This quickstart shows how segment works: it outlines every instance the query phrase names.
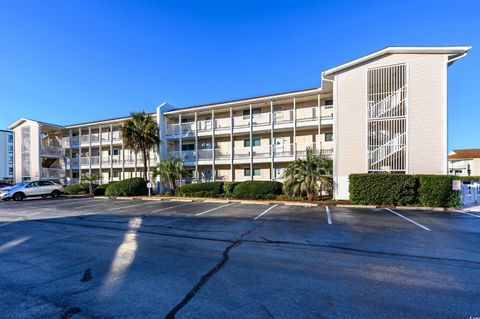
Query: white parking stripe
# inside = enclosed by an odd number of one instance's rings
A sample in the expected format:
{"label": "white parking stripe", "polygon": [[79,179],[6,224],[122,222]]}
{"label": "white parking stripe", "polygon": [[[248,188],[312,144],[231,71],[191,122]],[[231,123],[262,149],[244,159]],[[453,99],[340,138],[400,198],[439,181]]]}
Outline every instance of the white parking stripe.
{"label": "white parking stripe", "polygon": [[326,206],[327,218],[328,225],[329,223],[331,226],[332,222],[330,212],[330,210],[328,206]]}
{"label": "white parking stripe", "polygon": [[152,204],[156,204],[156,202],[148,202],[144,203],[141,203],[133,205],[130,205],[118,207],[108,209],[108,211],[112,211],[119,210],[123,209],[137,207]]}
{"label": "white parking stripe", "polygon": [[479,218],[480,218],[480,216],[475,214],[470,213],[461,211],[457,211],[460,213],[466,214],[472,216]]}
{"label": "white parking stripe", "polygon": [[420,227],[425,230],[430,231],[430,229],[410,219],[397,212],[394,211],[388,208],[384,208],[388,211],[392,213],[397,215],[398,216],[403,218],[408,221],[409,221],[414,224]]}
{"label": "white parking stripe", "polygon": [[269,211],[279,205],[277,204],[274,205],[270,207],[254,218],[254,220],[256,220],[265,214]]}
{"label": "white parking stripe", "polygon": [[233,205],[233,204],[237,204],[235,203],[230,203],[225,205],[224,205],[210,209],[206,211],[199,213],[195,214],[195,216],[199,216],[221,208]]}
{"label": "white parking stripe", "polygon": [[175,208],[187,205],[198,204],[198,202],[188,202],[190,203],[186,203],[172,206],[166,207],[159,209],[154,210],[148,213],[150,214],[158,212]]}

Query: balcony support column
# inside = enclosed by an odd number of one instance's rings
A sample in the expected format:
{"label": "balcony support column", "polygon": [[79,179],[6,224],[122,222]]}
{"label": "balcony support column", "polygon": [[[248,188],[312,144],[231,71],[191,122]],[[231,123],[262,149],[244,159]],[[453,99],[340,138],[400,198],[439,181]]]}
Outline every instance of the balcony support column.
{"label": "balcony support column", "polygon": [[88,153],[89,151],[89,174],[90,178],[92,176],[91,165],[92,152],[91,141],[91,127],[88,127],[89,144]]}
{"label": "balcony support column", "polygon": [[215,113],[213,109],[212,109],[211,113],[212,123],[211,128],[212,126],[212,141],[211,139],[212,147],[212,178],[214,182],[216,180],[215,161]]}
{"label": "balcony support column", "polygon": [[274,180],[275,176],[274,175],[274,163],[275,159],[274,138],[274,125],[273,100],[271,100],[270,103],[270,123],[271,129],[270,144],[271,164],[270,176],[270,180]]}
{"label": "balcony support column", "polygon": [[249,130],[250,148],[250,179],[253,180],[253,119],[252,108],[252,104],[249,104],[249,113],[250,117],[249,126]]}
{"label": "balcony support column", "polygon": [[[183,158],[182,147],[183,143],[182,136],[183,131],[182,122],[182,115],[180,112],[178,119],[179,117],[179,152],[178,150],[179,157],[183,164]],[[182,186],[182,176],[180,173],[180,178],[179,185],[176,186]]]}
{"label": "balcony support column", "polygon": [[82,157],[81,140],[81,128],[79,128],[78,131],[78,152],[79,150],[78,157],[79,177],[79,181],[81,180],[82,174],[81,161]]}
{"label": "balcony support column", "polygon": [[322,119],[321,112],[321,102],[320,95],[319,93],[317,97],[318,109],[318,141],[316,141],[316,143],[318,147],[319,154],[321,154],[322,150],[321,130]]}
{"label": "balcony support column", "polygon": [[112,181],[113,179],[113,126],[114,125],[110,124],[109,133],[110,151],[110,172],[109,181]]}
{"label": "balcony support column", "polygon": [[100,125],[98,131],[99,131],[98,135],[99,133],[99,176],[101,177],[102,185],[103,183],[103,178],[102,169],[103,159],[102,142],[102,128]]}
{"label": "balcony support column", "polygon": [[233,127],[234,123],[233,116],[233,111],[232,107],[229,108],[230,116],[230,171],[230,179],[233,183],[234,179],[234,170],[233,166],[234,156],[234,150],[233,131]]}
{"label": "balcony support column", "polygon": [[69,133],[69,144],[70,148],[69,157],[70,174],[70,182],[72,181],[73,177],[72,160],[72,151],[73,149],[71,145],[72,145],[72,131],[70,128]]}
{"label": "balcony support column", "polygon": [[293,101],[293,123],[293,144],[294,150],[293,148],[294,154],[294,160],[298,159],[297,158],[297,151],[296,134],[297,120],[296,103],[296,99],[294,96]]}
{"label": "balcony support column", "polygon": [[194,178],[197,183],[198,181],[199,174],[198,171],[198,129],[199,129],[198,122],[198,112],[196,112],[194,113],[195,121],[195,170],[193,178]]}
{"label": "balcony support column", "polygon": [[[122,146],[121,153],[122,169],[121,180],[125,179],[125,147],[123,139],[123,135],[122,134],[121,148]],[[123,124],[122,125],[123,127]]]}

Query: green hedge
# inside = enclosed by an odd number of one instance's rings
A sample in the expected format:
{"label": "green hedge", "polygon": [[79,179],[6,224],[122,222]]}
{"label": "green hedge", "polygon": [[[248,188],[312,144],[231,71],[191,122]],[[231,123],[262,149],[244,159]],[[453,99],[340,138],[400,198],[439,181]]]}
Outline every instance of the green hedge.
{"label": "green hedge", "polygon": [[234,188],[233,193],[233,197],[241,199],[274,199],[278,195],[282,195],[282,183],[273,181],[249,181],[240,183]]}
{"label": "green hedge", "polygon": [[[64,187],[64,191],[66,195],[82,195],[89,194],[89,184],[87,183],[82,183],[78,184],[71,184],[67,185]],[[99,185],[94,184],[93,186],[93,190],[94,189]]]}
{"label": "green hedge", "polygon": [[177,191],[177,195],[183,196],[204,197],[217,197],[223,195],[223,182],[209,182],[207,183],[198,183],[188,184],[180,187]]}
{"label": "green hedge", "polygon": [[124,196],[138,196],[147,195],[148,191],[145,180],[142,178],[130,178],[111,184],[106,188],[105,192],[105,196],[111,197]]}
{"label": "green hedge", "polygon": [[223,186],[224,192],[225,197],[233,197],[233,192],[236,187],[237,186],[241,183],[239,182],[225,182]]}
{"label": "green hedge", "polygon": [[419,175],[420,186],[418,190],[418,201],[421,205],[425,206],[438,207],[454,207],[454,191],[452,191],[452,180],[456,178],[453,176],[431,175]]}
{"label": "green hedge", "polygon": [[411,175],[389,174],[353,174],[349,176],[350,185],[349,183],[350,199],[354,204],[373,205],[396,205],[400,206],[409,205],[417,205],[433,207],[451,207],[455,206],[455,193],[452,189],[452,180],[457,177],[445,175]]}
{"label": "green hedge", "polygon": [[94,195],[97,196],[105,196],[105,192],[108,186],[112,185],[113,184],[117,182],[109,182],[111,183],[104,184],[97,186],[94,190]]}
{"label": "green hedge", "polygon": [[377,174],[352,174],[349,178],[350,182],[349,186],[350,198],[353,203],[365,205],[405,205],[414,204],[416,200],[417,179],[413,176],[409,175]]}

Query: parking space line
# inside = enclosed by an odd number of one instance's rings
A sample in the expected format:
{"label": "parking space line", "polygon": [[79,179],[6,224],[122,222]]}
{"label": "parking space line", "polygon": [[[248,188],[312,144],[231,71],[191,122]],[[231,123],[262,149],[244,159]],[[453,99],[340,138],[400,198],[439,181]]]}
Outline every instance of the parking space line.
{"label": "parking space line", "polygon": [[200,202],[187,202],[189,203],[185,203],[177,205],[166,207],[159,209],[154,210],[148,213],[150,216],[150,214],[162,211],[167,210],[174,208],[175,208],[187,205],[197,204]]}
{"label": "parking space line", "polygon": [[254,220],[256,220],[265,214],[269,211],[279,205],[277,204],[274,205],[270,207],[254,218]]}
{"label": "parking space line", "polygon": [[410,219],[397,212],[392,210],[388,208],[384,208],[388,211],[406,220],[411,222],[412,223],[425,230],[430,231],[430,229]]}
{"label": "parking space line", "polygon": [[108,211],[112,211],[124,209],[128,208],[132,208],[147,205],[152,204],[156,204],[156,202],[154,201],[151,202],[141,203],[134,205],[130,205],[118,207],[108,209]]}
{"label": "parking space line", "polygon": [[472,213],[460,211],[457,212],[465,214],[472,216],[479,218],[480,218],[480,216]]}
{"label": "parking space line", "polygon": [[327,218],[328,225],[329,223],[331,226],[332,222],[331,217],[330,210],[328,206],[326,206]]}
{"label": "parking space line", "polygon": [[230,203],[225,205],[224,205],[210,209],[206,211],[195,214],[195,216],[199,216],[221,208],[229,206],[236,204],[237,203]]}

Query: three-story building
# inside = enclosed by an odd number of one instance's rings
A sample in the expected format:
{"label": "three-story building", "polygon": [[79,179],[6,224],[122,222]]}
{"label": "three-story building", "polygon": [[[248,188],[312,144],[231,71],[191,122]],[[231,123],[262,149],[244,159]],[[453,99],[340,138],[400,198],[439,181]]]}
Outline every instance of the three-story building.
{"label": "three-story building", "polygon": [[[466,55],[471,46],[446,46],[441,47],[389,47],[322,72],[320,87],[217,103],[178,108],[166,103],[159,106],[153,115],[158,122],[161,142],[157,149],[151,151],[150,169],[168,155],[180,158],[190,173],[182,177],[182,183],[209,181],[283,180],[285,168],[296,159],[303,158],[310,147],[314,153],[332,157],[334,165],[334,196],[338,199],[348,199],[348,176],[353,173],[381,172],[415,174],[447,174],[447,67]],[[142,160],[123,145],[120,128],[128,117],[64,126],[59,126],[22,119],[10,126],[15,135],[15,180],[44,177],[64,178],[68,182],[77,182],[83,173],[100,174],[103,182],[141,175]]]}

